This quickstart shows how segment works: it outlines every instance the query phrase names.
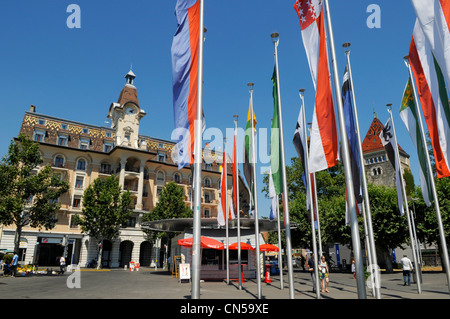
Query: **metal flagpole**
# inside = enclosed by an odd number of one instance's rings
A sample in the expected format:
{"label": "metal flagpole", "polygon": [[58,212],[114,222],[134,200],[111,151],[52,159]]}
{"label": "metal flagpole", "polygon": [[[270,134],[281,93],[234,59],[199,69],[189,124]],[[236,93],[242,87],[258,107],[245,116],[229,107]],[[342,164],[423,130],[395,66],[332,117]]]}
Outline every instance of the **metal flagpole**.
{"label": "metal flagpole", "polygon": [[200,246],[201,236],[201,213],[200,209],[201,203],[201,175],[202,153],[202,99],[203,67],[203,60],[204,14],[204,0],[200,0],[200,15],[199,38],[199,52],[198,75],[198,80],[197,84],[198,90],[197,95],[197,117],[195,130],[194,163],[195,186],[194,189],[194,206],[193,229],[192,262],[192,273],[191,296],[192,299],[200,299],[200,274],[201,260],[200,256],[201,250]]}
{"label": "metal flagpole", "polygon": [[[450,293],[450,278],[449,259],[447,245],[444,231],[442,221],[439,202],[438,200],[435,182],[433,177],[434,175],[433,173],[429,156],[426,156],[428,173],[430,177],[430,182],[433,194],[438,226],[439,230],[441,245],[441,250],[443,263],[446,270],[447,281],[447,285]],[[409,61],[406,61],[408,68],[411,80],[415,101],[416,111],[419,123],[419,126],[421,134],[422,142],[425,148],[427,144],[424,131],[423,124],[418,105],[419,101],[417,98],[417,92],[415,86]],[[428,150],[424,149],[425,154],[428,154]]]}
{"label": "metal flagpole", "polygon": [[[406,213],[409,231],[411,243],[411,246],[413,254],[413,260],[416,268],[417,266],[417,258],[416,249],[414,243],[414,239],[412,231],[411,220],[409,212],[408,202],[406,194],[405,185],[401,168],[400,159],[398,148],[398,144],[397,142],[393,145],[398,161],[399,162],[394,165],[398,166],[401,183],[402,189],[402,193],[404,198],[404,202],[406,206]],[[394,136],[396,136],[394,122],[391,108],[392,104],[387,104],[387,108],[390,115]],[[421,286],[417,270],[415,274],[417,285],[417,290],[418,294],[421,294]],[[395,140],[396,142],[396,137]]]}
{"label": "metal flagpole", "polygon": [[364,272],[358,223],[356,214],[355,199],[353,188],[353,182],[349,156],[349,149],[343,111],[343,104],[339,76],[336,59],[334,40],[329,7],[328,0],[325,0],[328,33],[330,44],[330,49],[332,56],[332,61],[334,81],[340,130],[341,134],[342,155],[344,166],[347,193],[351,227],[352,239],[352,243],[355,257],[356,275],[358,298],[361,299],[366,299],[366,294],[364,278]]}
{"label": "metal flagpole", "polygon": [[281,106],[281,98],[279,81],[278,60],[277,49],[279,41],[279,37],[278,33],[272,33],[271,35],[274,45],[275,63],[277,79],[277,91],[278,105],[279,127],[280,134],[279,132],[281,155],[281,164],[283,184],[284,202],[284,215],[285,225],[286,239],[286,243],[288,270],[289,291],[290,299],[294,299],[294,289],[292,257],[291,237],[290,228],[289,208],[288,203],[288,194],[286,175],[285,153],[284,148],[283,126]]}
{"label": "metal flagpole", "polygon": [[283,274],[282,250],[281,237],[281,217],[279,207],[279,199],[277,194],[276,196],[276,200],[277,220],[278,242],[278,265],[280,272],[280,290],[284,289]]}
{"label": "metal flagpole", "polygon": [[241,265],[241,248],[240,225],[240,215],[239,192],[239,172],[238,167],[237,136],[237,129],[238,115],[234,115],[235,121],[234,119],[235,127],[234,137],[235,139],[235,150],[234,148],[235,156],[235,164],[236,168],[235,172],[236,180],[236,203],[237,227],[237,231],[238,251],[238,264],[239,290],[242,290],[242,286]]}
{"label": "metal flagpole", "polygon": [[226,147],[226,142],[227,144],[226,137],[224,139],[224,148],[223,150],[224,154],[223,159],[224,157],[223,169],[225,188],[225,194],[221,194],[221,196],[225,196],[225,210],[224,214],[226,226],[226,267],[227,271],[226,272],[227,275],[226,282],[228,286],[230,278],[229,267],[229,221],[228,223],[229,217],[229,208],[228,197],[227,172],[227,168]]}
{"label": "metal flagpole", "polygon": [[261,282],[261,268],[260,255],[259,228],[258,205],[257,201],[256,180],[256,153],[255,148],[254,129],[255,131],[254,124],[253,95],[253,82],[248,84],[250,94],[251,104],[251,130],[252,152],[252,159],[250,162],[252,163],[253,179],[253,190],[254,206],[255,232],[256,254],[256,260],[257,268],[256,272],[257,286],[257,293],[258,299],[262,299]]}
{"label": "metal flagpole", "polygon": [[323,251],[321,237],[320,224],[319,211],[318,207],[317,188],[316,177],[315,173],[312,173],[314,189],[314,206],[315,216],[317,223],[317,233],[319,248],[319,255],[321,256],[323,255]]}
{"label": "metal flagpole", "polygon": [[372,269],[373,273],[371,277],[375,280],[375,295],[376,299],[381,299],[380,290],[381,285],[376,254],[376,248],[374,240],[372,221],[369,197],[367,183],[367,179],[364,167],[364,162],[362,146],[360,132],[358,115],[355,94],[355,90],[353,82],[352,72],[350,60],[350,50],[348,49],[351,45],[348,42],[343,45],[346,49],[345,53],[347,58],[347,62],[352,95],[354,113],[355,117],[355,123],[357,134],[359,152],[361,167],[361,177],[362,187],[364,194],[364,198],[363,217],[367,224],[367,228],[369,240],[369,248],[368,250],[371,261],[370,261],[375,269]]}
{"label": "metal flagpole", "polygon": [[[306,167],[305,171],[307,176],[305,176],[307,183],[310,205],[310,212],[312,236],[312,241],[314,260],[314,277],[313,275],[314,280],[313,284],[315,288],[316,296],[317,300],[321,298],[318,273],[318,262],[319,264],[318,258],[316,236],[315,229],[314,216],[314,212],[311,180],[309,170],[308,163],[309,153],[308,149],[308,145],[305,145],[306,149],[307,157],[304,162]],[[307,142],[307,134],[305,114],[304,99],[304,89],[300,89],[300,97],[302,101],[303,108],[303,119],[304,123],[303,124],[304,136]]]}

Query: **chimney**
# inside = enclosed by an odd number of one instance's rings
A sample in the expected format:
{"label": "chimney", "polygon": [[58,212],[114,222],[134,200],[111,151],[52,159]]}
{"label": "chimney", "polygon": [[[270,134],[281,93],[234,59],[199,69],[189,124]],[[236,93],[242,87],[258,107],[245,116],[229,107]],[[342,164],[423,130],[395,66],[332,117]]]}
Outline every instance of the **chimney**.
{"label": "chimney", "polygon": [[35,105],[31,105],[30,108],[30,112],[36,112],[36,106]]}

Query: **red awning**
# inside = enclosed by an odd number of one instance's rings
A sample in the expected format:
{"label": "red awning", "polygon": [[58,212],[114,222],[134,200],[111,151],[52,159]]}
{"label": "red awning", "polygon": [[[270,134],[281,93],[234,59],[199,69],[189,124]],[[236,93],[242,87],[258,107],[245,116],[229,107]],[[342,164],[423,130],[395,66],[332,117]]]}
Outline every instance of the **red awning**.
{"label": "red awning", "polygon": [[[223,250],[224,248],[224,244],[214,239],[208,237],[202,236],[201,237],[201,248],[208,248],[212,249]],[[182,239],[178,240],[178,245],[179,245],[185,248],[191,248],[193,244],[193,238],[185,238],[187,239]]]}
{"label": "red awning", "polygon": [[[246,243],[242,242],[241,243],[241,250],[254,250],[254,248],[250,245]],[[232,244],[229,247],[229,249],[234,250],[238,250],[238,244],[237,242]]]}
{"label": "red awning", "polygon": [[279,251],[279,248],[277,246],[270,244],[263,244],[261,245],[260,246],[260,251]]}

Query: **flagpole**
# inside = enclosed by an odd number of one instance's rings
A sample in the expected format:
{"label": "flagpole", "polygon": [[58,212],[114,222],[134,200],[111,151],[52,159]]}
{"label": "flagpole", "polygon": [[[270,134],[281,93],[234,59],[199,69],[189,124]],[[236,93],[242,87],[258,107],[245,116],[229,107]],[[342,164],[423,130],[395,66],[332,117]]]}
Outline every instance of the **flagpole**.
{"label": "flagpole", "polygon": [[[439,230],[441,245],[441,250],[444,266],[446,270],[447,281],[447,285],[450,293],[450,278],[449,259],[446,240],[444,231],[443,226],[439,203],[435,184],[434,177],[429,156],[426,156],[428,173],[430,178],[430,182],[434,199],[437,219]],[[408,68],[409,73],[413,90],[415,101],[416,111],[419,123],[419,127],[421,134],[422,141],[424,148],[427,146],[424,130],[422,119],[418,104],[419,102],[411,68],[409,62],[408,57],[405,57],[405,61]],[[423,152],[428,155],[428,150],[424,149]]]}
{"label": "flagpole", "polygon": [[242,286],[241,265],[241,246],[240,223],[240,215],[239,192],[239,175],[238,164],[237,141],[237,129],[238,115],[234,115],[235,121],[234,119],[235,127],[234,137],[235,139],[235,150],[234,148],[235,156],[235,163],[236,171],[235,169],[236,183],[236,203],[237,225],[237,231],[238,251],[238,270],[239,290],[242,290]]}
{"label": "flagpole", "polygon": [[280,289],[282,290],[284,289],[283,274],[282,250],[281,235],[281,218],[279,206],[279,199],[278,195],[274,195],[276,196],[276,200],[277,220],[278,242],[278,250],[279,248],[278,255],[278,265],[280,272]]}
{"label": "flagpole", "polygon": [[319,248],[319,253],[321,257],[323,254],[322,242],[321,238],[320,221],[318,205],[317,191],[316,174],[314,173],[310,173],[312,174],[314,189],[314,206],[315,216],[317,224],[317,233]]}
{"label": "flagpole", "polygon": [[256,180],[256,154],[255,150],[254,129],[255,131],[254,124],[253,95],[253,83],[248,83],[249,90],[250,94],[251,104],[251,130],[252,152],[252,159],[250,162],[252,163],[253,179],[253,191],[254,205],[255,233],[256,255],[256,261],[257,267],[256,271],[257,287],[257,293],[258,299],[262,299],[261,282],[261,266],[260,257],[259,226],[258,205],[257,201]]}
{"label": "flagpole", "polygon": [[[318,266],[319,262],[318,258],[316,236],[315,230],[314,215],[314,207],[313,201],[311,180],[309,170],[308,164],[309,156],[308,145],[305,145],[307,157],[304,162],[306,167],[305,169],[306,173],[305,179],[307,180],[308,194],[309,194],[310,210],[311,225],[312,241],[314,260],[314,280],[313,284],[315,288],[316,294],[316,300],[321,298],[319,282]],[[306,122],[304,102],[304,94],[305,90],[300,88],[299,92],[303,107],[302,106],[303,118],[303,132],[306,144],[307,144],[307,135]]]}
{"label": "flagpole", "polygon": [[[369,255],[371,259],[371,263],[377,268],[371,271],[374,271],[374,277],[370,277],[375,279],[375,295],[376,299],[381,299],[380,290],[381,285],[376,254],[376,248],[374,240],[372,220],[371,213],[369,196],[368,192],[367,179],[365,170],[363,153],[360,132],[359,122],[356,101],[355,94],[355,90],[353,82],[352,72],[350,60],[350,50],[348,49],[345,52],[347,60],[348,69],[351,86],[352,98],[354,107],[355,123],[357,134],[359,152],[361,167],[361,176],[362,186],[364,194],[364,203],[365,209],[363,209],[363,217],[367,224],[367,228],[369,240]],[[346,42],[343,46],[346,48],[350,47],[350,43]]]}
{"label": "flagpole", "polygon": [[366,291],[364,279],[364,271],[362,257],[358,223],[356,214],[355,197],[353,190],[353,182],[349,156],[349,150],[343,110],[343,104],[338,70],[337,66],[333,32],[329,7],[328,0],[325,0],[328,33],[330,45],[330,50],[332,57],[332,61],[334,81],[340,130],[341,134],[342,154],[344,166],[346,185],[351,224],[352,242],[355,256],[356,276],[358,296],[359,299],[366,299]]}
{"label": "flagpole", "polygon": [[227,167],[226,150],[226,146],[227,142],[225,136],[224,141],[224,148],[223,150],[224,154],[223,159],[224,157],[223,170],[225,186],[225,194],[221,194],[221,196],[225,196],[225,212],[224,212],[226,232],[226,261],[227,259],[226,265],[227,269],[226,273],[227,275],[226,282],[228,286],[229,284],[230,275],[229,272],[229,224],[228,219],[229,221],[229,215],[228,192],[227,179],[228,181],[227,174]]}
{"label": "flagpole", "polygon": [[281,158],[281,164],[283,184],[284,200],[284,215],[285,221],[286,243],[288,269],[289,291],[290,299],[294,299],[294,289],[292,257],[291,237],[290,230],[289,205],[288,207],[288,193],[286,175],[285,152],[284,147],[283,126],[281,106],[281,98],[279,81],[278,60],[277,48],[279,43],[279,37],[278,33],[272,33],[271,35],[274,45],[275,59],[275,63],[277,79],[278,115],[279,115],[279,129],[280,133],[279,136],[280,140]]}
{"label": "flagpole", "polygon": [[200,256],[201,226],[201,213],[200,209],[201,203],[201,175],[202,153],[202,97],[203,69],[203,65],[204,17],[204,0],[200,0],[199,45],[199,54],[197,92],[197,117],[195,130],[194,163],[195,186],[194,189],[194,206],[193,229],[192,262],[192,273],[191,296],[192,299],[200,299],[200,274],[201,260]]}
{"label": "flagpole", "polygon": [[[396,144],[395,142],[393,146],[397,156],[398,163],[394,164],[398,167],[404,200],[406,207],[406,213],[409,231],[411,243],[411,247],[413,254],[413,260],[416,268],[418,264],[417,259],[416,249],[414,243],[413,235],[412,231],[411,220],[409,212],[408,202],[406,194],[405,183],[403,178],[403,174],[401,168],[400,158],[399,153],[397,139],[395,138]],[[387,104],[387,108],[390,115],[394,136],[396,136],[395,127],[391,108],[392,104]],[[417,286],[417,290],[418,294],[422,293],[421,289],[421,285],[418,273],[416,270],[415,274]]]}

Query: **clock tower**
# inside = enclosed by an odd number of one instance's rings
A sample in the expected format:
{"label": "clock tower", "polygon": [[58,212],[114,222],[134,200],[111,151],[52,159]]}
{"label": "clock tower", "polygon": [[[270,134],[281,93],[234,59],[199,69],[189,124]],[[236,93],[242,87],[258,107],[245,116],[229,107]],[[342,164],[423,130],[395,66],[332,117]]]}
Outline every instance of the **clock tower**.
{"label": "clock tower", "polygon": [[111,120],[111,128],[115,129],[116,133],[116,146],[123,146],[133,148],[145,148],[147,145],[139,145],[139,125],[141,118],[145,116],[146,114],[144,110],[140,108],[136,88],[134,85],[134,80],[136,76],[131,69],[125,76],[126,82],[119,96],[117,103],[112,103],[107,117]]}

